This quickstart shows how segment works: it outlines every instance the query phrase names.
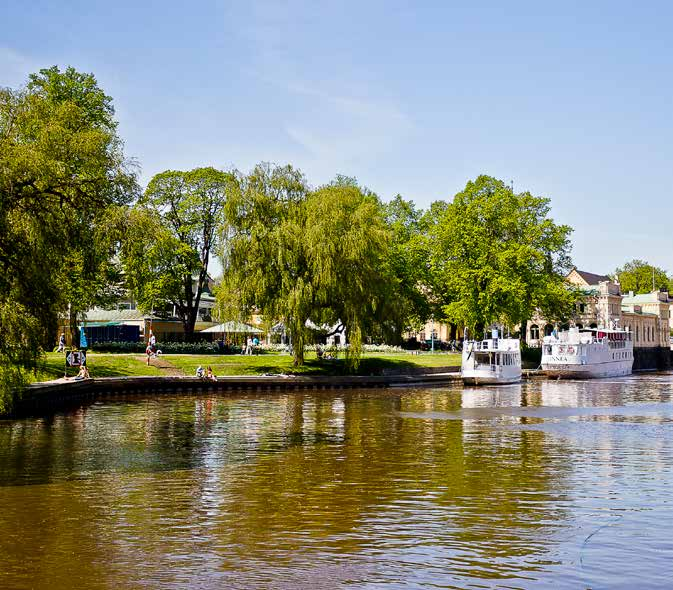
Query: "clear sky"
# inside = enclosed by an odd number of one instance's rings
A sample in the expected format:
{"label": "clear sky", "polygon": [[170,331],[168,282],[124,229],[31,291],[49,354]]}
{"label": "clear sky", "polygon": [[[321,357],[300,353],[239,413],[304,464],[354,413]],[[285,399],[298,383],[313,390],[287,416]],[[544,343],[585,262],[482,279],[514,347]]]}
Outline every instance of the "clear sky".
{"label": "clear sky", "polygon": [[141,164],[143,182],[164,169],[187,169],[204,165],[247,170],[260,161],[289,162],[303,170],[312,185],[324,183],[338,173],[354,176],[386,200],[399,193],[425,208],[436,199],[449,199],[471,179],[484,172],[551,199],[554,219],[575,227],[573,258],[580,269],[607,273],[631,258],[643,258],[672,272],[673,86],[673,2],[550,2],[350,1],[226,2],[33,0],[4,2],[0,11],[0,85],[19,87],[30,72],[56,64],[94,73],[105,91],[113,96],[127,153]]}

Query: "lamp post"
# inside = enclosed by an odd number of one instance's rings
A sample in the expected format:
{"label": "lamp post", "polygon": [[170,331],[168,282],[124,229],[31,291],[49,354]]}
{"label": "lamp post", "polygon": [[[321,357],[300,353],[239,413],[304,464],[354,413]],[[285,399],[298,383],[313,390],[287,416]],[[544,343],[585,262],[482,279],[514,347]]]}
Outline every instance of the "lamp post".
{"label": "lamp post", "polygon": [[431,353],[434,353],[434,317],[431,317]]}

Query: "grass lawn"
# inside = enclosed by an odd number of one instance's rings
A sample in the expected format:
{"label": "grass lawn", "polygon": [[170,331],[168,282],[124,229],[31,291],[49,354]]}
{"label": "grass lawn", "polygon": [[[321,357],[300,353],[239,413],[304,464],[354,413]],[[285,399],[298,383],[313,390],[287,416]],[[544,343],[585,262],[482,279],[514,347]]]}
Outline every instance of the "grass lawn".
{"label": "grass lawn", "polygon": [[[153,366],[146,366],[144,359],[139,361],[140,355],[136,354],[124,354],[88,352],[87,357],[87,366],[92,377],[132,376],[153,375],[162,375],[161,370]],[[45,358],[38,368],[38,374],[34,381],[45,381],[61,378],[64,374],[64,353],[47,353]],[[74,377],[77,373],[77,368],[68,368],[68,375]]]}
{"label": "grass lawn", "polygon": [[[257,375],[267,373],[286,373],[322,375],[345,374],[345,358],[333,360],[318,360],[315,353],[307,353],[304,367],[293,367],[292,357],[288,354],[234,355],[166,355],[161,358],[167,361],[187,375],[193,375],[200,364],[204,369],[210,365],[216,375]],[[386,369],[412,369],[426,367],[460,367],[460,355],[443,353],[414,355],[406,354],[371,353],[363,356],[358,373],[364,375],[379,374]]]}
{"label": "grass lawn", "polygon": [[[199,364],[205,368],[210,365],[216,375],[258,375],[266,373],[287,373],[325,375],[343,374],[345,370],[345,358],[339,358],[335,360],[317,360],[315,353],[307,353],[305,366],[293,368],[291,355],[271,353],[256,355],[192,355],[188,354],[162,355],[157,359],[153,359],[148,367],[143,354],[102,353],[90,352],[87,358],[87,364],[92,377],[155,375],[179,374],[194,375]],[[393,370],[416,369],[424,367],[460,367],[460,354],[434,353],[410,354],[370,353],[363,356],[358,373],[363,375],[378,374],[385,370]],[[44,381],[63,377],[64,354],[48,353],[38,371],[36,381]],[[68,375],[76,375],[76,369],[71,368]]]}

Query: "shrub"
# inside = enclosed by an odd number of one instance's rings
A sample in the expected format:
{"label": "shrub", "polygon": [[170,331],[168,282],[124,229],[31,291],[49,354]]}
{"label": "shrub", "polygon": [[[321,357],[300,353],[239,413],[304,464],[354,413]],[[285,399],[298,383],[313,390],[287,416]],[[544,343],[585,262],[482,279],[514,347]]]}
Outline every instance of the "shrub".
{"label": "shrub", "polygon": [[[230,347],[221,350],[217,342],[212,342],[202,341],[193,343],[185,342],[163,342],[158,344],[158,348],[162,354],[234,354],[242,352],[240,347]],[[99,352],[122,353],[137,353],[144,354],[147,346],[145,342],[97,342],[88,349]]]}

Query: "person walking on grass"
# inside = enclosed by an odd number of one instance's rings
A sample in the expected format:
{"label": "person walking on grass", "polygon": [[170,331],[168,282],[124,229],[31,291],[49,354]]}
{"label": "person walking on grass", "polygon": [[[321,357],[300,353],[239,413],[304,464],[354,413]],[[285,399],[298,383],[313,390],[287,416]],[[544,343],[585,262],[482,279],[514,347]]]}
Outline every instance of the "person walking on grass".
{"label": "person walking on grass", "polygon": [[61,333],[59,340],[58,347],[56,352],[65,352],[66,345],[65,334]]}

